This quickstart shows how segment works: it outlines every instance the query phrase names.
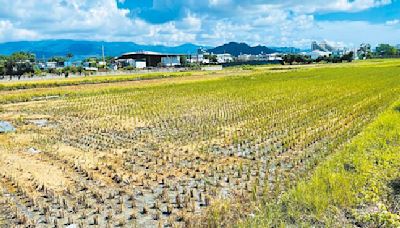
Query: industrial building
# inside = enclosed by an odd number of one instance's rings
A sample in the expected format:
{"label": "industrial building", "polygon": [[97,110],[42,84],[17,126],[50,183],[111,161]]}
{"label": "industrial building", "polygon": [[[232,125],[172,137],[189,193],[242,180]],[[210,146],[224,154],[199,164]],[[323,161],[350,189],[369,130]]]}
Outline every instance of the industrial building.
{"label": "industrial building", "polygon": [[153,52],[149,52],[145,51],[147,52],[134,52],[126,53],[122,55],[116,59],[116,62],[120,63],[123,67],[126,66],[131,66],[140,68],[153,67],[171,67],[180,66],[181,64],[181,56],[185,56],[184,55],[178,54],[169,54]]}

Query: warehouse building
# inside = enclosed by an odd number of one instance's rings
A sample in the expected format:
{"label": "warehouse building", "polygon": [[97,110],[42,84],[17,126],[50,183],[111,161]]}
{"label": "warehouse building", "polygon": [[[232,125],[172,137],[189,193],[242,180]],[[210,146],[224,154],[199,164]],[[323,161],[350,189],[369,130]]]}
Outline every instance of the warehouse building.
{"label": "warehouse building", "polygon": [[[130,63],[139,63],[140,61],[140,68],[147,67],[171,67],[180,66],[181,64],[181,56],[183,56],[184,55],[176,54],[169,54],[153,52],[149,52],[145,51],[147,52],[134,52],[126,53],[117,58],[116,61],[119,63],[123,66],[128,66],[132,64]],[[131,66],[137,67],[136,64],[135,64]]]}

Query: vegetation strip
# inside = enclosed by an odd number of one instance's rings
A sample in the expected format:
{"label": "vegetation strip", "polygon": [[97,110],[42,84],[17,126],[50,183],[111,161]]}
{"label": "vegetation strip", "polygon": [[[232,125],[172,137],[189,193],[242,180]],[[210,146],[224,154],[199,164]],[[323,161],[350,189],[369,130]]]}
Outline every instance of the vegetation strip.
{"label": "vegetation strip", "polygon": [[111,83],[129,81],[135,81],[156,79],[165,78],[178,77],[191,76],[191,73],[177,72],[179,73],[161,73],[141,74],[125,76],[104,76],[86,77],[66,79],[56,79],[40,81],[34,81],[18,82],[6,83],[0,84],[0,91],[8,91],[25,89],[38,88],[58,87],[63,86],[79,85],[90,84]]}
{"label": "vegetation strip", "polygon": [[255,218],[245,221],[241,226],[262,227],[294,224],[308,226],[344,226],[353,225],[365,227],[400,227],[400,209],[399,205],[400,177],[400,103],[398,102],[383,114],[342,150],[334,155],[317,167],[311,179],[300,182],[295,188],[284,195],[277,205],[272,203],[262,206],[261,211]]}

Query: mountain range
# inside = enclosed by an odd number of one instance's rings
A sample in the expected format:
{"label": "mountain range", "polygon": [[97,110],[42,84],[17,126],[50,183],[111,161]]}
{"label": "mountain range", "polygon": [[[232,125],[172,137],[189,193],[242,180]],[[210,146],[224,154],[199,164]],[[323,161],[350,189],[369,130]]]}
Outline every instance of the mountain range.
{"label": "mountain range", "polygon": [[[5,55],[9,55],[15,52],[22,51],[36,54],[36,58],[49,58],[55,56],[64,56],[69,53],[73,53],[75,61],[89,57],[100,56],[102,55],[102,46],[104,46],[105,56],[118,56],[126,52],[145,51],[149,51],[166,53],[177,54],[191,54],[196,53],[201,46],[193,44],[185,44],[178,46],[171,47],[160,45],[142,45],[131,42],[113,42],[91,41],[61,40],[45,40],[41,41],[25,41],[1,43],[0,46],[0,54]],[[202,47],[206,48],[210,47]]]}
{"label": "mountain range", "polygon": [[21,51],[34,53],[38,59],[46,59],[55,56],[65,56],[69,53],[73,54],[73,60],[81,60],[90,57],[98,57],[102,55],[102,48],[104,45],[105,56],[118,56],[126,52],[147,51],[176,54],[195,54],[199,48],[208,49],[208,51],[217,54],[229,53],[234,56],[237,56],[241,54],[250,54],[255,55],[264,53],[267,54],[278,52],[288,53],[299,52],[300,49],[289,47],[276,47],[272,48],[260,45],[252,47],[244,43],[231,42],[214,48],[212,47],[206,47],[189,43],[178,46],[148,45],[142,45],[131,42],[114,42],[92,41],[62,40],[44,40],[40,41],[24,41],[0,43],[0,55],[9,55],[15,52]]}

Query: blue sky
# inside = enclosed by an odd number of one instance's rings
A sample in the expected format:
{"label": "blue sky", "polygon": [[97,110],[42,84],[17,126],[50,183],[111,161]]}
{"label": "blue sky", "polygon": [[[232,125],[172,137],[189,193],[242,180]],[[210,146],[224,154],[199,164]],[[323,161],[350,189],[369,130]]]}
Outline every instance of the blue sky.
{"label": "blue sky", "polygon": [[381,43],[400,44],[400,0],[332,0],[328,1],[316,0],[166,0],[10,0],[0,0],[0,42],[27,40],[63,39],[119,41],[130,41],[142,44],[180,45],[186,43],[193,43],[202,45],[215,46],[231,41],[245,42],[254,45],[309,47],[311,40],[324,40],[339,46],[355,47],[364,42],[374,45]]}

